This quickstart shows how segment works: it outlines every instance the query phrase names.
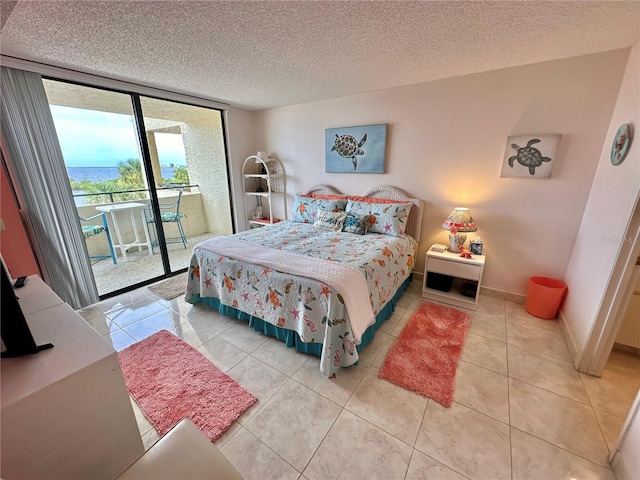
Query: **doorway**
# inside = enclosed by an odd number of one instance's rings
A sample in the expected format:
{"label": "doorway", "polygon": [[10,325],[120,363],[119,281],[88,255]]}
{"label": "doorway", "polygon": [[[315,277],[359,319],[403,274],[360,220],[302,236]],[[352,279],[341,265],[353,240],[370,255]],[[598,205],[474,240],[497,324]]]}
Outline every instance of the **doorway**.
{"label": "doorway", "polygon": [[633,292],[635,281],[633,277],[636,260],[640,255],[640,192],[639,192],[626,230],[621,240],[620,249],[607,286],[601,305],[582,353],[576,358],[574,365],[578,371],[596,376],[601,375],[612,349],[622,321],[622,316]]}
{"label": "doorway", "polygon": [[[632,299],[640,273],[636,264],[640,255],[640,191],[626,230],[622,238],[619,252],[600,308],[586,344],[580,356],[576,358],[574,365],[579,371],[600,378],[598,389],[603,413],[602,418],[598,418],[611,452],[609,460],[613,460],[620,442],[627,432],[631,418],[639,407],[638,402],[640,383],[637,373],[640,363],[640,357],[626,352],[614,351],[613,347],[624,320],[626,311]],[[593,377],[583,376],[585,387],[589,388],[589,383]]]}
{"label": "doorway", "polygon": [[[230,198],[222,112],[218,110],[47,78],[42,78],[68,174],[100,298],[106,298],[187,270],[195,243],[210,236],[232,233]],[[209,187],[213,182],[218,188],[212,191]]]}

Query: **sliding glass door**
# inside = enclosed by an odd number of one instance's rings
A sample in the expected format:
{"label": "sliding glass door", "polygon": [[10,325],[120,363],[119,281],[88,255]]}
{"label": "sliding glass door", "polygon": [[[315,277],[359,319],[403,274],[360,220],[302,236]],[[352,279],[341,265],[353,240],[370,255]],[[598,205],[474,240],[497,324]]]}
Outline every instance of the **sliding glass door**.
{"label": "sliding glass door", "polygon": [[171,270],[179,270],[188,267],[191,249],[187,247],[214,235],[227,235],[232,233],[229,185],[222,121],[222,112],[206,108],[147,97],[140,97],[140,104],[149,155],[162,222],[158,222],[158,232],[166,244]]}
{"label": "sliding glass door", "polygon": [[232,233],[228,180],[221,111],[49,79],[42,79],[59,139],[99,294],[102,298],[187,269],[194,243],[214,235]]}

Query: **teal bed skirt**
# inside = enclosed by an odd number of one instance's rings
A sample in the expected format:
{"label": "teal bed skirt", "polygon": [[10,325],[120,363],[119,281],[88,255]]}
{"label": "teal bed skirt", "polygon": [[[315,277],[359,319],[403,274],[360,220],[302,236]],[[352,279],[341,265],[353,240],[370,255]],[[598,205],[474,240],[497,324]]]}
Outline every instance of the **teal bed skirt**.
{"label": "teal bed skirt", "polygon": [[[323,347],[322,343],[306,343],[301,340],[297,332],[281,328],[234,308],[221,304],[218,298],[212,297],[207,297],[203,298],[198,295],[194,295],[188,302],[194,304],[201,302],[209,306],[218,310],[223,315],[248,321],[249,326],[255,330],[283,341],[286,345],[304,353],[321,356]],[[392,298],[377,315],[375,323],[369,327],[363,334],[361,343],[356,346],[358,353],[369,344],[373,339],[376,332],[383,322],[393,314],[397,302],[412,281],[413,275],[411,274],[400,287]]]}

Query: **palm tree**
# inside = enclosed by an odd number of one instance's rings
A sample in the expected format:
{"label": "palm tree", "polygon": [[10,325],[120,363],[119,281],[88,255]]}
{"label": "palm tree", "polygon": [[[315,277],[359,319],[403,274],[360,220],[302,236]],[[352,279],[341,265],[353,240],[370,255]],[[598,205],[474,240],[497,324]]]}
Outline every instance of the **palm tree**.
{"label": "palm tree", "polygon": [[132,158],[118,164],[119,179],[123,184],[132,189],[144,188],[144,183],[141,163],[139,159]]}
{"label": "palm tree", "polygon": [[171,183],[189,184],[189,180],[188,171],[186,166],[178,166],[174,168],[173,177],[171,180]]}
{"label": "palm tree", "polygon": [[137,159],[129,159],[118,164],[118,172],[119,176],[117,179],[95,182],[82,183],[82,190],[86,193],[103,195],[92,195],[87,197],[87,202],[92,204],[99,203],[107,203],[113,201],[127,201],[146,198],[145,192],[136,192],[112,194],[113,192],[144,189],[144,183],[141,162]]}

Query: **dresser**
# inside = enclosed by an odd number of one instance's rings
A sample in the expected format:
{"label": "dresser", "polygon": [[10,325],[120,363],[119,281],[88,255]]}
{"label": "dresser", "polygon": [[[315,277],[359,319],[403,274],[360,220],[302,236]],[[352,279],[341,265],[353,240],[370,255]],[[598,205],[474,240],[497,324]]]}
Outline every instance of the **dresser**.
{"label": "dresser", "polygon": [[141,455],[144,451],[134,414],[115,350],[67,304],[62,301],[38,276],[30,276],[23,288],[16,290],[21,307],[37,344],[52,343],[54,347],[36,354],[0,360],[1,420],[0,474],[2,478],[57,479],[114,479]]}

